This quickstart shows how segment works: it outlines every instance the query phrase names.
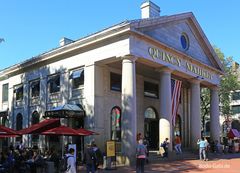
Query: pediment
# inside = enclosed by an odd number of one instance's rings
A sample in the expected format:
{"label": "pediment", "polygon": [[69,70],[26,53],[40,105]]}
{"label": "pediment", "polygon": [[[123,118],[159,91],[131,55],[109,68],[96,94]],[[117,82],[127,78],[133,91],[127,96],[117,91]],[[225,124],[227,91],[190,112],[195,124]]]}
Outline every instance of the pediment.
{"label": "pediment", "polygon": [[[195,18],[192,13],[185,13],[181,14],[172,16],[166,16],[150,19],[144,20],[146,19],[139,20],[137,25],[134,25],[136,30],[172,48],[183,53],[204,64],[223,72],[222,64],[221,64],[219,59],[213,49],[211,45],[207,39],[200,26]],[[184,49],[181,42],[181,38],[182,34],[186,34],[189,42],[189,47],[186,49]]]}

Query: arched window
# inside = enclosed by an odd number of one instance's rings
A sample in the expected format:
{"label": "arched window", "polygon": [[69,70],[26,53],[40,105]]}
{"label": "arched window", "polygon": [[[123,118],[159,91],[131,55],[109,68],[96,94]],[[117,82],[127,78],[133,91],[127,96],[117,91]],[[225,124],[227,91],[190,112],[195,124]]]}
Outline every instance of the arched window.
{"label": "arched window", "polygon": [[118,107],[114,107],[111,111],[111,139],[113,140],[120,141],[121,139],[121,109]]}
{"label": "arched window", "polygon": [[181,117],[178,113],[176,116],[174,130],[174,135],[179,135],[181,138],[181,120],[182,122]]}
{"label": "arched window", "polygon": [[23,125],[23,118],[21,113],[18,113],[16,119],[16,130],[21,130]]}
{"label": "arched window", "polygon": [[157,118],[156,111],[152,108],[150,107],[146,109],[144,114],[145,118],[152,119],[156,119]]}
{"label": "arched window", "polygon": [[35,110],[32,114],[32,125],[35,124],[39,123],[40,116],[38,112],[36,111]]}
{"label": "arched window", "polygon": [[[38,112],[36,111],[35,110],[32,114],[32,125],[35,124],[39,123],[40,120],[40,116]],[[37,145],[39,139],[39,135],[32,135],[32,141],[33,145]]]}

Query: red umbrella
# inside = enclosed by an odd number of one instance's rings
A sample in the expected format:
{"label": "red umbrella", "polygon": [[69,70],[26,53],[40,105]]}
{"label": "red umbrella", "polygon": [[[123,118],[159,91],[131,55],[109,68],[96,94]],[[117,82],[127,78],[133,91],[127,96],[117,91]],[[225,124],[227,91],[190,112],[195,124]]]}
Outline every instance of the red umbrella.
{"label": "red umbrella", "polygon": [[9,137],[15,137],[20,135],[14,130],[10,128],[0,125],[0,138]]}
{"label": "red umbrella", "polygon": [[[41,133],[43,135],[58,135],[60,136],[61,134],[63,140],[63,136],[85,136],[86,134],[81,133],[76,130],[71,128],[72,127],[68,127],[63,125],[52,129],[47,130]],[[64,146],[63,145],[63,141],[62,144],[62,158],[63,156],[63,150]]]}
{"label": "red umbrella", "polygon": [[87,134],[76,131],[78,130],[73,129],[70,127],[68,127],[63,125],[61,126],[47,130],[41,133],[43,135],[57,135],[70,136],[87,135]]}
{"label": "red umbrella", "polygon": [[42,121],[29,127],[18,131],[19,134],[38,134],[46,130],[51,129],[55,127],[56,127],[60,126],[60,119],[46,119]]}
{"label": "red umbrella", "polygon": [[92,131],[82,128],[76,130],[80,133],[82,133],[86,135],[86,136],[89,135],[99,135],[99,133]]}

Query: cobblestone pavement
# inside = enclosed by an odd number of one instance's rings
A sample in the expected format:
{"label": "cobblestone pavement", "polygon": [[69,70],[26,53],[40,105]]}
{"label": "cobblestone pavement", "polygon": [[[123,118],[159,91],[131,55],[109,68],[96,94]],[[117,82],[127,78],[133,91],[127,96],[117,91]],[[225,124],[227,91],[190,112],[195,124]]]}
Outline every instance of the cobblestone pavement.
{"label": "cobblestone pavement", "polygon": [[[172,161],[159,159],[155,160],[149,164],[148,163],[145,167],[145,173],[157,173],[161,172],[172,173],[193,173],[197,172],[208,173],[240,173],[240,153],[235,153],[233,154],[218,154],[220,155],[213,154],[209,155],[209,160],[207,161],[203,161],[197,160],[197,155],[193,155],[193,157],[188,157],[186,158],[181,156],[177,156],[177,157],[181,157]],[[134,168],[125,166],[123,167],[119,167],[118,166],[116,170],[98,170],[98,173],[134,173],[136,172]],[[84,172],[86,172],[82,169],[78,171],[79,173]]]}

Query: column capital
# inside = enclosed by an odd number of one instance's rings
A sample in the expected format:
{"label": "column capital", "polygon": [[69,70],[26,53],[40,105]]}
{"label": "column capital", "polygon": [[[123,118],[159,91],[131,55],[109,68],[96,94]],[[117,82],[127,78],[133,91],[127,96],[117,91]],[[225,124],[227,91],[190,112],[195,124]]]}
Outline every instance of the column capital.
{"label": "column capital", "polygon": [[220,86],[218,85],[213,85],[208,88],[214,91],[218,91],[220,88]]}
{"label": "column capital", "polygon": [[167,66],[164,66],[162,67],[154,70],[161,73],[163,72],[166,73],[171,73],[175,70],[173,69],[172,68]]}
{"label": "column capital", "polygon": [[197,76],[189,80],[191,83],[196,84],[200,84],[203,80],[203,78],[199,76]]}
{"label": "column capital", "polygon": [[120,58],[123,60],[128,60],[134,62],[138,59],[136,56],[132,55],[127,55]]}

